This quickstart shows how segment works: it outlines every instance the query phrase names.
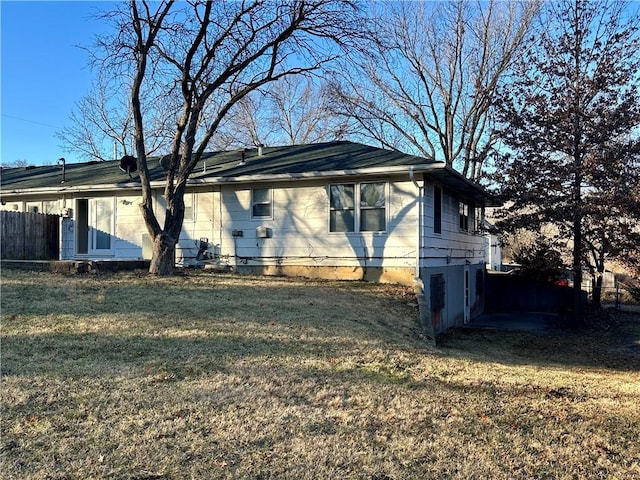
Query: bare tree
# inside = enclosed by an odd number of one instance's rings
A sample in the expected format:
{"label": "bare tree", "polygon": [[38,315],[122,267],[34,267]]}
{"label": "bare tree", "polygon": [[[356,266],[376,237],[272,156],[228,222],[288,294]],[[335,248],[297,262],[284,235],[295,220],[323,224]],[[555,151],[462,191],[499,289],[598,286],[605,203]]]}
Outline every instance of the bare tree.
{"label": "bare tree", "polygon": [[[115,35],[100,40],[97,60],[110,75],[128,79],[131,86],[130,98],[138,169],[142,188],[141,210],[148,231],[153,241],[153,254],[150,270],[153,274],[168,275],[172,273],[174,253],[184,218],[184,194],[188,178],[231,109],[250,93],[285,76],[310,72],[319,68],[339,54],[337,47],[346,47],[356,36],[365,34],[354,4],[349,0],[300,0],[265,2],[259,0],[238,2],[130,2],[127,7],[121,5],[107,16],[115,25]],[[168,156],[164,193],[166,208],[164,225],[160,225],[153,209],[153,192],[150,185],[146,137],[149,128],[144,115],[154,108],[144,100],[164,97],[173,99],[180,106],[174,119],[173,139]]]}
{"label": "bare tree", "polygon": [[483,166],[496,141],[491,106],[494,94],[521,49],[531,22],[539,10],[539,2],[503,2],[492,0],[487,2],[458,0],[445,2],[398,2],[382,3],[376,16],[378,23],[376,35],[369,45],[368,53],[354,58],[359,72],[348,69],[348,75],[335,75],[333,91],[342,114],[356,118],[362,129],[362,134],[386,147],[439,159],[461,170],[465,176],[477,181],[482,175]]}
{"label": "bare tree", "polygon": [[269,93],[273,107],[271,120],[283,138],[283,143],[294,144],[302,144],[342,140],[348,131],[349,121],[332,113],[325,85],[315,83],[311,77],[287,77],[275,84]]}
{"label": "bare tree", "polygon": [[315,77],[299,75],[283,78],[263,89],[256,91],[244,98],[235,105],[212,140],[213,144],[220,149],[250,145],[288,145],[336,141],[344,139],[352,129],[352,121],[334,113],[330,106],[330,98],[326,85]]}
{"label": "bare tree", "polygon": [[[105,79],[99,76],[92,86],[91,91],[77,102],[70,116],[70,125],[57,133],[63,151],[76,154],[87,159],[106,160],[114,159],[114,149],[119,156],[133,154],[134,145],[133,136],[133,113],[128,97],[122,94],[128,87],[122,84],[120,78]],[[159,108],[155,107],[151,113],[145,116],[149,133],[146,138],[148,154],[158,153],[169,148],[171,141],[170,108]],[[150,99],[147,103],[152,103]]]}

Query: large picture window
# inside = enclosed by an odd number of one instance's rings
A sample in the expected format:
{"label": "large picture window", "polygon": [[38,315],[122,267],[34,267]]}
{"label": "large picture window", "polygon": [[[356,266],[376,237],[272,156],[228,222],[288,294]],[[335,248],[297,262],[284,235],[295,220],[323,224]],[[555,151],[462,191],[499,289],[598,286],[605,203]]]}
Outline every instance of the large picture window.
{"label": "large picture window", "polygon": [[347,184],[331,185],[329,193],[330,199],[330,211],[329,228],[330,232],[379,232],[386,231],[386,183],[363,183],[361,184]]}

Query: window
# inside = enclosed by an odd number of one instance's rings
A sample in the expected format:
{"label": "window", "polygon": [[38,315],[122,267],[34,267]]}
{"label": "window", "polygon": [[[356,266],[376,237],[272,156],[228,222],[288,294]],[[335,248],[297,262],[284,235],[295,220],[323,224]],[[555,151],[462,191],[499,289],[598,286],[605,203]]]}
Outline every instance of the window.
{"label": "window", "polygon": [[[185,222],[195,222],[195,194],[192,192],[185,192],[183,196],[184,211],[183,220]],[[155,197],[156,202],[154,207],[154,211],[160,225],[163,225],[165,221],[167,209],[167,202],[163,194],[158,191]]]}
{"label": "window", "polygon": [[355,229],[355,204],[354,199],[355,185],[351,184],[346,184],[342,185],[330,185],[330,232],[353,232]]}
{"label": "window", "polygon": [[26,202],[26,210],[24,211],[31,213],[40,213],[40,202]]}
{"label": "window", "polygon": [[252,190],[252,218],[268,218],[272,217],[272,193],[270,188],[257,188]]}
{"label": "window", "polygon": [[48,214],[57,214],[59,209],[58,208],[58,201],[54,200],[50,201],[43,201],[43,213]]}
{"label": "window", "polygon": [[459,205],[459,226],[460,230],[467,232],[469,228],[469,204],[460,200]]}
{"label": "window", "polygon": [[360,231],[386,231],[385,187],[385,183],[369,183],[360,185]]}
{"label": "window", "polygon": [[431,311],[435,312],[439,311],[443,309],[445,305],[445,282],[444,277],[442,274],[430,275],[430,289]]}
{"label": "window", "polygon": [[477,233],[481,233],[483,229],[484,208],[482,207],[476,207],[474,211],[474,232]]}
{"label": "window", "polygon": [[191,192],[185,192],[183,199],[184,201],[184,221],[190,222],[195,220],[194,215],[195,211],[194,206],[194,194]]}
{"label": "window", "polygon": [[438,186],[434,185],[433,190],[433,196],[434,194],[433,203],[433,219],[434,223],[433,226],[435,234],[442,234],[442,189]]}
{"label": "window", "polygon": [[[331,185],[329,190],[330,202],[330,211],[329,228],[330,232],[367,232],[381,232],[386,230],[386,183],[363,183],[361,184],[349,184]],[[358,198],[359,202],[354,201]]]}

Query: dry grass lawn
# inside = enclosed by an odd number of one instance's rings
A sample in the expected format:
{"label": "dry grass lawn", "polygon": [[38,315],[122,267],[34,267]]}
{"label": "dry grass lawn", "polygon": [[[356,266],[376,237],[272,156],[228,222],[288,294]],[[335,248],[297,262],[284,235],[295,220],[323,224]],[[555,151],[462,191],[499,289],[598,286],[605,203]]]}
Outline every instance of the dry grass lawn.
{"label": "dry grass lawn", "polygon": [[477,478],[489,479],[572,478],[640,479],[640,317],[629,315],[586,332],[547,336],[522,333],[456,330],[443,337],[440,347],[429,347],[421,337],[416,311],[405,289],[368,284],[192,274],[164,280],[133,274],[69,276],[2,271],[1,302],[2,421],[0,435],[2,479],[372,479]]}

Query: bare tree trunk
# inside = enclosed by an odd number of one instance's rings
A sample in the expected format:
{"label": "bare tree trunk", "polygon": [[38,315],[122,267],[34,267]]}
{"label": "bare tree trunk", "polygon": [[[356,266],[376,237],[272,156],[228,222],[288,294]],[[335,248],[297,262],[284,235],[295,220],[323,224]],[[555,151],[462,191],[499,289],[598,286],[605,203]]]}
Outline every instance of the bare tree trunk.
{"label": "bare tree trunk", "polygon": [[592,308],[598,310],[602,308],[601,299],[602,294],[603,272],[598,269],[593,283],[592,302]]}
{"label": "bare tree trunk", "polygon": [[153,253],[149,271],[148,273],[163,276],[168,276],[172,275],[175,262],[175,252],[176,240],[170,236],[164,233],[161,233],[153,239]]}

